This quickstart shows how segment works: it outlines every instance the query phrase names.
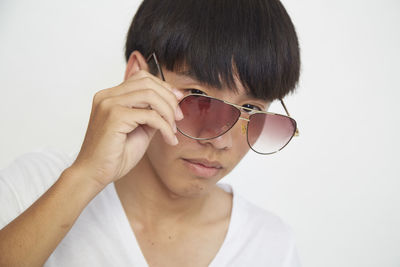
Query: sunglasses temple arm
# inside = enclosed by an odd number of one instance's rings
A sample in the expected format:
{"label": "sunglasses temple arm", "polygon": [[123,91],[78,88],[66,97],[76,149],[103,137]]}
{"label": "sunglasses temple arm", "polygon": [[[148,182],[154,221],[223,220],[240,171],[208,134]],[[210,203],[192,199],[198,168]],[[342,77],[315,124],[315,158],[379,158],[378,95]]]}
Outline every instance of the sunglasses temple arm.
{"label": "sunglasses temple arm", "polygon": [[161,77],[164,82],[165,80],[165,78],[161,68],[159,64],[159,62],[155,53],[154,51],[146,60],[147,62],[152,58],[154,59],[157,69],[160,74]]}
{"label": "sunglasses temple arm", "polygon": [[[291,116],[285,104],[284,103],[283,99],[280,99],[280,101],[287,115],[287,116],[291,117]],[[299,131],[297,127],[296,125],[296,127],[295,136],[299,136]]]}

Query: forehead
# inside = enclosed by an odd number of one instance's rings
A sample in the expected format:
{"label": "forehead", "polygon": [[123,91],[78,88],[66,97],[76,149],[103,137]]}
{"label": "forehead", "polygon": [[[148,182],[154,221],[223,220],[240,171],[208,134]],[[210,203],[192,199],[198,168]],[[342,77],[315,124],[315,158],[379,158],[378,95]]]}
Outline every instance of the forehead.
{"label": "forehead", "polygon": [[198,81],[194,75],[189,71],[180,71],[172,72],[166,71],[171,80],[171,82],[175,82],[177,86],[187,87],[188,88],[201,89],[205,90],[209,93],[212,93],[213,96],[228,100],[228,99],[235,102],[245,100],[256,100],[266,104],[270,102],[261,98],[256,98],[249,92],[245,88],[236,75],[234,78],[235,87],[233,88],[225,85],[221,88],[216,88],[204,83]]}

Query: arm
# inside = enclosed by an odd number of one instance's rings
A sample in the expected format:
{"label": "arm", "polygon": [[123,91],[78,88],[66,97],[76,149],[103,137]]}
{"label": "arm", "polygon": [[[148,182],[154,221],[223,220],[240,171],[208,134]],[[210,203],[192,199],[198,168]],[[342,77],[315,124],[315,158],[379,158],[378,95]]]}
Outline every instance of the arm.
{"label": "arm", "polygon": [[[94,96],[92,110],[86,135],[79,154],[71,167],[65,170],[55,184],[29,208],[0,231],[0,266],[39,266],[44,264],[47,259],[68,232],[84,208],[104,187],[126,175],[139,161],[143,156],[150,142],[156,131],[160,131],[166,142],[172,145],[177,145],[175,119],[182,119],[183,115],[178,106],[178,100],[182,95],[172,89],[170,85],[145,71],[129,67],[128,77],[121,85],[100,91]],[[137,51],[128,63],[129,66],[137,64],[148,70],[146,61]]]}
{"label": "arm", "polygon": [[68,168],[62,174],[56,183],[31,206],[19,216],[0,231],[0,266],[42,266],[50,255],[68,232],[77,218],[84,208],[95,195],[102,190],[102,186],[88,179],[83,179],[84,173],[78,169]]}

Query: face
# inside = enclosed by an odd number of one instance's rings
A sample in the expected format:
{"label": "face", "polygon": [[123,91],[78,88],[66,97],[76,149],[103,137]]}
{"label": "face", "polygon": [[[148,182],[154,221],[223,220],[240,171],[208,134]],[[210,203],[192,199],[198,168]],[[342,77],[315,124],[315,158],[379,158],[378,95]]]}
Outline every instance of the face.
{"label": "face", "polygon": [[[170,192],[178,196],[193,197],[204,195],[214,189],[216,183],[233,169],[250,149],[247,143],[245,130],[244,132],[242,127],[248,123],[243,120],[238,120],[234,126],[227,132],[221,136],[210,140],[195,140],[182,135],[178,130],[177,137],[180,143],[176,146],[171,146],[166,143],[158,131],[153,138],[148,149],[144,160],[148,160],[155,174]],[[263,100],[252,98],[247,94],[239,81],[236,80],[237,92],[225,88],[221,90],[204,86],[195,80],[187,76],[167,71],[163,69],[165,80],[184,94],[195,93],[202,93],[214,97],[239,105],[263,110],[267,110],[270,103]]]}

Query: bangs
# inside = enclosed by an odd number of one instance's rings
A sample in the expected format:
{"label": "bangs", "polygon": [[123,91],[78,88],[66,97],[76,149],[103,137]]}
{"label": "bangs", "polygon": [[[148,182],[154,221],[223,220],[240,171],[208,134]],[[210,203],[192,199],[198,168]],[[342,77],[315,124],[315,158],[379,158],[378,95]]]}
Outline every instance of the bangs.
{"label": "bangs", "polygon": [[235,78],[239,79],[247,92],[254,97],[267,100],[279,99],[294,90],[299,79],[300,65],[299,47],[296,33],[293,25],[286,11],[279,1],[271,0],[213,0],[209,1],[189,0],[145,0],[139,8],[134,18],[127,37],[125,56],[127,61],[134,50],[138,50],[146,57],[155,51],[161,65],[170,71],[185,72],[203,84],[219,89],[226,88],[236,91]]}

